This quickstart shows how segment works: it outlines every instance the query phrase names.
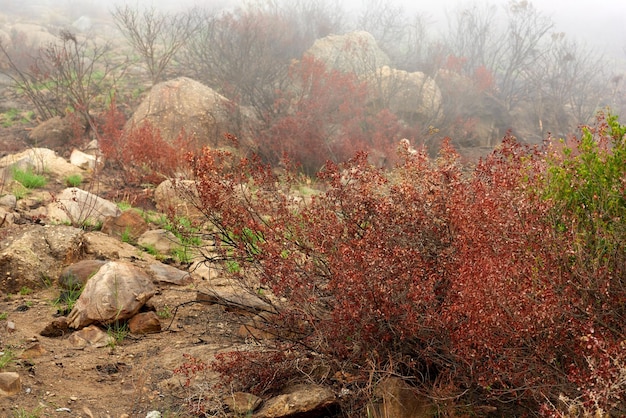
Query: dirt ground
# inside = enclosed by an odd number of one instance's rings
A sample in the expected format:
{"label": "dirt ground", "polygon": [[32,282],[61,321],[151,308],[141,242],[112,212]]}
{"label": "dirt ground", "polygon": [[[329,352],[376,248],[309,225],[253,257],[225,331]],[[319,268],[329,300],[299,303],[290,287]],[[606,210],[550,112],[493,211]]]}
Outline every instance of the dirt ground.
{"label": "dirt ground", "polygon": [[[51,417],[60,416],[104,418],[143,417],[151,410],[161,411],[163,417],[187,417],[185,398],[199,394],[183,386],[184,378],[172,371],[184,362],[184,352],[209,362],[214,353],[235,348],[244,342],[234,334],[228,320],[231,314],[220,307],[187,302],[195,300],[194,284],[183,287],[162,287],[152,301],[159,315],[163,329],[161,333],[137,336],[129,334],[121,341],[105,347],[76,349],[68,341],[68,335],[57,338],[48,338],[38,335],[57,314],[58,307],[54,302],[59,295],[56,286],[24,295],[4,295],[0,303],[0,313],[6,313],[6,319],[0,320],[0,351],[13,353],[15,357],[4,370],[18,372],[22,380],[22,390],[19,395],[0,399],[0,417]],[[29,413],[34,415],[17,415]]]}
{"label": "dirt ground", "polygon": [[[182,287],[163,285],[151,301],[159,316],[163,331],[157,334],[141,335],[127,335],[120,341],[107,347],[76,349],[68,342],[69,335],[56,338],[42,337],[39,333],[58,315],[59,305],[54,302],[59,296],[59,287],[54,283],[48,288],[35,290],[27,294],[8,295],[0,288],[0,358],[15,357],[1,370],[18,372],[22,382],[21,394],[10,397],[0,397],[0,417],[14,418],[62,417],[118,418],[125,417],[145,417],[148,411],[160,411],[163,418],[188,417],[185,399],[198,394],[198,390],[182,387],[185,379],[172,372],[184,362],[183,354],[190,354],[206,362],[218,351],[235,349],[246,341],[235,335],[233,325],[229,325],[232,314],[225,311],[223,307],[194,303],[197,288],[207,284],[196,283]],[[31,124],[17,123],[0,127],[0,156],[15,153],[30,146],[26,140],[28,131],[37,124],[34,120]],[[16,96],[0,89],[0,108],[14,107],[28,109],[28,103],[16,101]],[[207,373],[206,378],[215,378]]]}

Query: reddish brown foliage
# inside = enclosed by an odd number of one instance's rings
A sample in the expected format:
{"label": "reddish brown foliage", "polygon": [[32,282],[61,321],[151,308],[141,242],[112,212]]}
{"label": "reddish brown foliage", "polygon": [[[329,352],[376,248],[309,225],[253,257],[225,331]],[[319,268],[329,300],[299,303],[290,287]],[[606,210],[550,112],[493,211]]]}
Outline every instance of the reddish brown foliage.
{"label": "reddish brown foliage", "polygon": [[135,185],[146,183],[159,183],[166,178],[174,176],[184,168],[185,154],[195,148],[194,140],[186,136],[184,131],[171,143],[163,139],[158,129],[148,122],[144,122],[139,125],[128,130],[124,130],[125,116],[115,107],[115,101],[113,101],[106,113],[99,141],[100,148],[107,162],[118,165],[121,170],[127,183]]}
{"label": "reddish brown foliage", "polygon": [[281,389],[294,374],[291,364],[287,364],[289,359],[294,360],[283,351],[272,351],[268,352],[262,351],[234,351],[216,354],[215,359],[210,365],[211,370],[216,371],[226,378],[221,384],[231,390],[244,391],[259,395]]}
{"label": "reddish brown foliage", "polygon": [[495,84],[495,79],[492,72],[488,70],[485,66],[479,66],[474,72],[473,78],[478,89],[480,91],[490,90],[494,88]]}
{"label": "reddish brown foliage", "polygon": [[376,114],[369,113],[367,103],[368,90],[365,83],[359,81],[354,74],[327,69],[324,63],[307,56],[303,60],[291,68],[290,75],[295,87],[289,91],[281,92],[275,104],[275,112],[268,116],[267,124],[268,128],[259,138],[260,153],[272,163],[276,163],[285,155],[302,166],[306,173],[316,173],[324,164],[327,159],[336,162],[347,160],[359,150],[376,150],[388,157],[390,162],[393,158],[393,143],[399,139],[402,131],[395,116],[386,110]]}
{"label": "reddish brown foliage", "polygon": [[[390,173],[371,165],[363,152],[342,165],[327,161],[318,178],[324,192],[304,202],[293,196],[298,180],[288,169],[280,178],[254,158],[236,158],[225,152],[207,150],[190,161],[197,181],[202,209],[216,226],[220,255],[231,264],[228,274],[242,282],[251,271],[262,286],[286,301],[276,308],[281,312],[279,337],[294,344],[293,350],[312,351],[333,364],[340,364],[365,385],[372,367],[402,373],[423,384],[445,381],[452,392],[468,391],[484,401],[514,401],[538,411],[543,401],[556,401],[560,392],[606,410],[619,406],[625,362],[620,348],[624,341],[623,292],[608,291],[615,268],[584,272],[574,260],[581,236],[554,227],[554,202],[542,196],[547,164],[543,150],[521,146],[508,137],[496,151],[472,170],[464,170],[455,151],[445,142],[436,161],[429,158],[422,149],[416,153],[405,144],[400,149],[400,164]],[[607,296],[589,292],[590,285]]]}

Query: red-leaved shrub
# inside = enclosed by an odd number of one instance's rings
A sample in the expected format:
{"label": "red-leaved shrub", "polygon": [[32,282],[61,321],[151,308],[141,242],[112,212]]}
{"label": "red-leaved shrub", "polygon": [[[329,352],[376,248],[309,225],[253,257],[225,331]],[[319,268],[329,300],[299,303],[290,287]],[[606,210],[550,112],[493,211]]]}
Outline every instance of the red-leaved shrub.
{"label": "red-leaved shrub", "polygon": [[[189,159],[199,193],[199,206],[214,226],[217,251],[224,264],[224,273],[262,298],[279,312],[267,325],[278,338],[275,349],[298,352],[352,376],[350,387],[367,387],[377,373],[401,374],[423,388],[446,387],[446,397],[464,397],[464,402],[490,402],[499,407],[514,405],[536,414],[557,414],[559,398],[579,402],[585,410],[624,413],[623,396],[626,392],[624,259],[625,175],[624,129],[611,118],[607,124],[600,119],[598,127],[585,129],[576,153],[566,152],[559,158],[552,157],[548,148],[523,146],[508,136],[492,154],[474,167],[462,167],[457,154],[446,141],[435,159],[401,141],[398,164],[392,171],[373,166],[364,152],[339,165],[328,160],[318,175],[320,193],[304,198],[297,192],[301,186],[287,161],[279,176],[257,157],[239,157],[228,152],[207,149]],[[260,371],[249,368],[237,372],[239,381],[258,379]],[[233,365],[218,371],[229,375],[237,369]],[[260,288],[269,290],[272,297],[255,291]],[[594,145],[610,138],[611,146]]]}
{"label": "red-leaved shrub", "polygon": [[134,185],[149,183],[157,184],[166,179],[174,176],[185,168],[185,154],[195,149],[195,139],[188,137],[183,130],[174,141],[170,142],[163,139],[158,129],[149,122],[145,121],[138,126],[125,129],[125,117],[116,107],[113,100],[104,115],[104,120],[99,137],[99,146],[106,161],[117,166],[121,171],[127,184]]}
{"label": "red-leaved shrub", "polygon": [[366,151],[376,150],[391,161],[395,154],[393,145],[404,133],[395,116],[387,110],[375,113],[369,112],[367,103],[368,91],[366,83],[361,81],[353,74],[327,68],[324,63],[306,55],[302,60],[291,67],[290,72],[292,87],[279,93],[275,105],[275,111],[267,116],[266,121],[267,129],[258,136],[259,153],[268,161],[275,165],[285,155],[301,166],[306,173],[313,174],[323,167],[327,160],[338,162],[347,160],[359,150]]}

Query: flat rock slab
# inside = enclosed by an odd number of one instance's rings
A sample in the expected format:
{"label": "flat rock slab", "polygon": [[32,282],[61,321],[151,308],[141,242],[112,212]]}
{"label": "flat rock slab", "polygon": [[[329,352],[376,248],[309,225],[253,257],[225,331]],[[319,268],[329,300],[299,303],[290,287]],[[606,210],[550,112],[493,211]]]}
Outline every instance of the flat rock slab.
{"label": "flat rock slab", "polygon": [[148,271],[154,278],[158,282],[172,284],[182,286],[190,284],[193,281],[190,273],[162,263],[155,263],[148,266]]}
{"label": "flat rock slab", "polygon": [[225,306],[228,310],[239,312],[246,312],[256,314],[263,312],[275,313],[276,311],[273,306],[256,296],[239,289],[223,289],[218,288],[205,291],[198,291],[195,299],[199,302],[209,304],[217,304]]}

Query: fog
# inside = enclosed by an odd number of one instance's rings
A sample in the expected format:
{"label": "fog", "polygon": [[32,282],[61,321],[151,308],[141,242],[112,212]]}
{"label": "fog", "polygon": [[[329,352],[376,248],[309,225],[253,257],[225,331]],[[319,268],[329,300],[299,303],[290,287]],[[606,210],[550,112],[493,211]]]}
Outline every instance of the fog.
{"label": "fog", "polygon": [[[368,60],[367,76],[350,68],[332,68],[357,74],[363,81],[385,67],[427,80],[434,85],[431,105],[416,105],[424,96],[393,113],[405,128],[412,129],[412,137],[430,141],[432,131],[459,138],[458,145],[488,147],[510,130],[520,138],[537,143],[550,134],[566,135],[582,123],[589,123],[598,110],[608,107],[618,112],[626,109],[626,5],[622,0],[597,0],[593,2],[570,0],[413,1],[407,0],[204,0],[153,1],[39,0],[0,0],[0,11],[24,21],[39,23],[53,38],[62,29],[78,30],[85,37],[113,39],[119,53],[131,55],[125,48],[135,48],[133,68],[141,68],[149,76],[151,84],[180,76],[189,77],[252,109],[268,126],[274,121],[264,120],[280,97],[275,96],[288,82],[290,64],[301,59],[318,40],[332,34],[347,36],[357,30],[367,31],[386,60],[379,65],[373,55],[362,58],[361,64]],[[147,10],[166,16],[179,16],[186,34],[180,48],[165,56],[148,56],[129,41],[133,31],[141,35],[136,20],[128,32],[113,13],[126,7],[126,15]],[[148,50],[158,54],[168,42],[168,28],[160,25],[155,43]],[[370,111],[381,112],[393,100],[388,97],[363,104]],[[331,67],[346,56],[345,49],[338,48],[337,55],[322,61]],[[4,23],[8,29],[13,22],[5,19]]]}
{"label": "fog", "polygon": [[[530,2],[540,11],[552,19],[556,25],[556,29],[598,48],[602,48],[614,54],[621,54],[626,46],[626,2],[619,0],[535,0]],[[196,6],[215,8],[234,7],[240,5],[241,1],[223,0],[179,0],[174,2],[167,0],[137,0],[133,1],[117,0],[106,2],[91,0],[0,0],[0,9],[20,9],[32,11],[35,17],[42,12],[42,5],[76,15],[112,8],[116,4],[126,3],[143,7],[151,5],[165,11],[174,11]],[[428,17],[436,30],[440,30],[446,27],[449,16],[457,9],[475,4],[489,4],[501,8],[508,4],[509,0],[468,1],[464,0],[439,0],[435,2],[408,0],[389,0],[390,4],[398,5],[405,9],[407,13],[419,13]],[[338,1],[341,6],[353,13],[363,7],[363,0]]]}

